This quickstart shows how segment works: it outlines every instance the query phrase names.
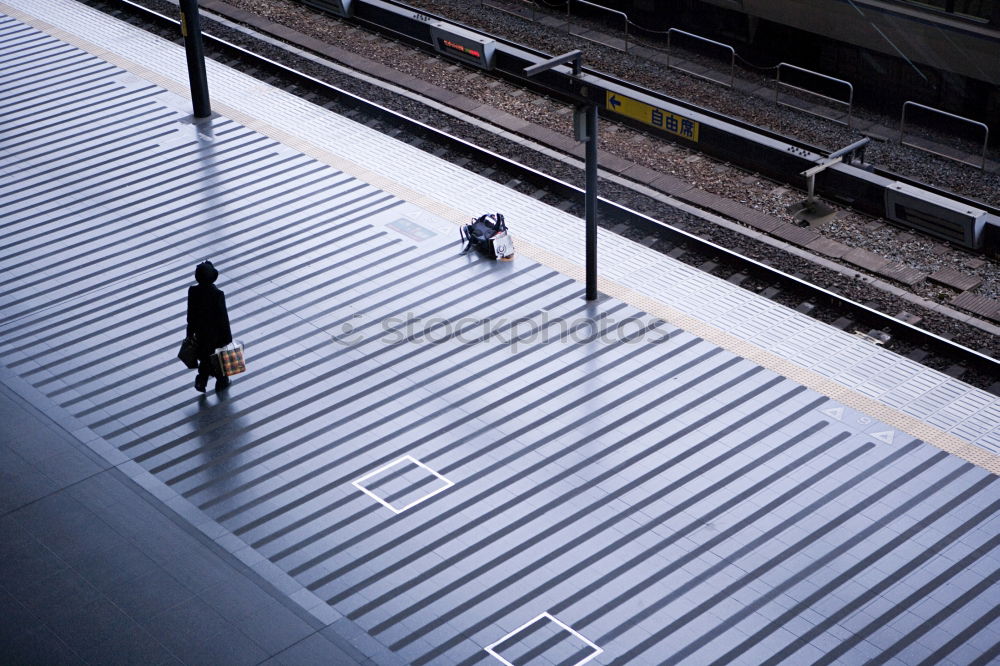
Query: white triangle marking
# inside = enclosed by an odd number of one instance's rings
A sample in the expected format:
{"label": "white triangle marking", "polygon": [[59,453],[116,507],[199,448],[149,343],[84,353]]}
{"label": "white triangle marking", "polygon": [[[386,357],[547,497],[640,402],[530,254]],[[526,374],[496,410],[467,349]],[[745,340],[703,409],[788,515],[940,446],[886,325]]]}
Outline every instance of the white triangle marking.
{"label": "white triangle marking", "polygon": [[887,431],[876,433],[871,433],[872,437],[884,442],[888,444],[892,444],[894,437],[894,431],[890,430],[891,431]]}
{"label": "white triangle marking", "polygon": [[843,420],[844,408],[842,407],[837,407],[835,408],[830,408],[822,411],[822,413],[831,417],[838,420]]}

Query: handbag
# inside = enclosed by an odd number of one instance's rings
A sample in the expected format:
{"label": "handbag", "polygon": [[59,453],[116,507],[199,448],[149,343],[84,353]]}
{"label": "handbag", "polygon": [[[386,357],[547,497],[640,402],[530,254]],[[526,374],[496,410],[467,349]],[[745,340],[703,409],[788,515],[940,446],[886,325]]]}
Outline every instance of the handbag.
{"label": "handbag", "polygon": [[213,361],[222,376],[230,376],[244,372],[246,371],[243,347],[242,342],[237,340],[223,347],[216,349],[213,355]]}
{"label": "handbag", "polygon": [[194,336],[187,336],[182,342],[177,356],[185,365],[188,369],[197,369],[198,365],[197,352],[197,347]]}

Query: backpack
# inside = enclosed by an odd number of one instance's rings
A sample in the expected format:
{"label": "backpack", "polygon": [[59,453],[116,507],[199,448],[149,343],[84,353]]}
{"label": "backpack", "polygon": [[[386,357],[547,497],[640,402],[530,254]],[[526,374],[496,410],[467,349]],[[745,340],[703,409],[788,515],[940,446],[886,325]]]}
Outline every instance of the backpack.
{"label": "backpack", "polygon": [[474,248],[478,251],[491,259],[508,260],[513,256],[513,243],[505,224],[504,216],[498,212],[494,214],[485,214],[477,218],[473,218],[471,223],[462,227],[460,231],[462,240],[466,242],[463,254]]}

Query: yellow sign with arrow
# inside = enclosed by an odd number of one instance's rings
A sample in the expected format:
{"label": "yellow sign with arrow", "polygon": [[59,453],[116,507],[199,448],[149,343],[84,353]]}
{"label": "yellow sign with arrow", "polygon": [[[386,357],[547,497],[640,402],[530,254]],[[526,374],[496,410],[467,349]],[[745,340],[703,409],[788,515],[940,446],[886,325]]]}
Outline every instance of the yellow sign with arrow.
{"label": "yellow sign with arrow", "polygon": [[652,126],[656,128],[697,143],[699,136],[699,123],[684,117],[654,106],[611,91],[606,91],[606,110],[613,112]]}

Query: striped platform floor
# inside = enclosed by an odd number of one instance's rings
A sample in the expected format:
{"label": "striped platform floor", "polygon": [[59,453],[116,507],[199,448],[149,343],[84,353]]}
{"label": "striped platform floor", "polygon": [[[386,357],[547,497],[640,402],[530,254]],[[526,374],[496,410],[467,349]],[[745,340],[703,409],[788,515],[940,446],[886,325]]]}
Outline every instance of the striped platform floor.
{"label": "striped platform floor", "polygon": [[[507,264],[460,254],[455,224],[427,208],[222,115],[193,123],[182,97],[124,68],[118,56],[99,57],[65,41],[73,37],[4,3],[0,24],[1,151],[0,358],[51,406],[80,419],[79,436],[319,617],[345,616],[381,643],[375,663],[561,665],[582,664],[988,664],[1000,657],[1000,492],[996,475],[623,301],[609,297],[587,305],[579,282],[523,253]],[[198,395],[174,355],[183,332],[184,298],[194,265],[205,257],[218,264],[236,335],[245,343],[250,369],[224,394]],[[59,1],[60,11],[113,32],[132,30],[82,7]],[[166,57],[176,48],[157,41]]]}

